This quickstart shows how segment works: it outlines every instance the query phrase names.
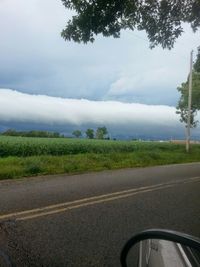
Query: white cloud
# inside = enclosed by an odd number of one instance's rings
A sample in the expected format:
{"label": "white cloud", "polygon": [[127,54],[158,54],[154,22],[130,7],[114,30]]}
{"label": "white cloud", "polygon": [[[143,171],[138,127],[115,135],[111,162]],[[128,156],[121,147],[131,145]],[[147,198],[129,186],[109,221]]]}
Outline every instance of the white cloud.
{"label": "white cloud", "polygon": [[[134,103],[125,103],[117,101],[92,101],[85,99],[76,99],[53,97],[42,95],[32,95],[23,93],[9,89],[0,89],[0,123],[4,128],[8,125],[16,124],[31,125],[35,130],[36,125],[55,127],[60,127],[63,129],[70,129],[78,127],[83,129],[87,127],[96,127],[105,125],[112,134],[116,134],[134,136],[162,136],[168,137],[175,136],[184,136],[184,126],[179,122],[179,118],[174,107],[159,105],[149,105]],[[200,134],[199,129],[196,129],[195,136]],[[200,115],[198,119],[200,120]]]}
{"label": "white cloud", "polygon": [[[156,69],[150,70],[146,70],[140,73],[134,72],[125,74],[121,74],[121,78],[120,76],[116,81],[111,84],[110,89],[107,94],[113,96],[120,95],[133,94],[143,94],[148,93],[147,89],[152,87],[153,85],[155,88],[159,87],[162,92],[162,88],[161,84],[165,84],[165,88],[168,87],[168,88],[173,87],[173,83],[172,79],[173,77],[173,73],[169,70],[165,68],[158,68]],[[171,79],[168,78],[170,77]]]}
{"label": "white cloud", "polygon": [[166,127],[169,126],[179,126],[179,119],[175,112],[175,108],[168,106],[157,106],[134,103],[125,103],[114,101],[91,101],[84,99],[67,99],[42,95],[31,95],[8,89],[0,89],[0,120],[7,122],[11,121],[18,122],[40,123],[51,124],[65,124],[67,123],[77,125],[90,124],[122,125],[137,124],[154,125]]}
{"label": "white cloud", "polygon": [[[136,51],[133,48],[133,53],[130,54],[129,61],[126,65],[122,65],[121,72],[119,72],[118,76],[111,84],[107,93],[103,99],[119,99],[124,100],[128,99],[135,102],[158,104],[162,103],[175,106],[179,100],[179,95],[176,89],[180,84],[186,80],[189,70],[189,58],[190,50],[198,46],[198,42],[197,40],[199,32],[195,35],[191,30],[185,23],[184,28],[186,33],[179,39],[172,50],[162,50],[159,46],[152,50],[144,48],[144,46]],[[142,34],[145,36],[144,31]],[[126,52],[130,53],[130,51]]]}

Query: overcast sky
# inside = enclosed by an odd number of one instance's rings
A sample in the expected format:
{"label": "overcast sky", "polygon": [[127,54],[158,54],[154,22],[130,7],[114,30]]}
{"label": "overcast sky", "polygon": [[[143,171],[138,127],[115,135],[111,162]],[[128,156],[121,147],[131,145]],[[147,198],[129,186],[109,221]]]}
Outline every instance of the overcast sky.
{"label": "overcast sky", "polygon": [[200,36],[199,32],[193,33],[188,25],[184,25],[185,33],[178,40],[173,50],[169,51],[158,47],[153,50],[149,49],[149,44],[144,32],[123,32],[120,39],[98,37],[95,43],[86,45],[78,44],[71,42],[66,42],[61,38],[60,33],[65,26],[71,15],[69,11],[65,9],[60,0],[0,0],[0,30],[1,34],[0,51],[0,88],[7,88],[30,94],[36,94],[67,98],[104,101],[113,100],[121,102],[138,103],[143,104],[176,106],[179,96],[176,88],[187,79],[189,68],[189,54],[191,49],[196,49],[199,44]]}

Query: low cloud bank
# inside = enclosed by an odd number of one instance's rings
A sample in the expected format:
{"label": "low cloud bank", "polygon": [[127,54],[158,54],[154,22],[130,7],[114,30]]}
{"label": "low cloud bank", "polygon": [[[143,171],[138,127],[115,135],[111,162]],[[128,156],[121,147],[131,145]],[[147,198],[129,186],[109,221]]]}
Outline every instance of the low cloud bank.
{"label": "low cloud bank", "polygon": [[67,99],[42,95],[31,95],[8,89],[0,89],[0,120],[3,121],[43,123],[48,124],[67,124],[82,125],[91,123],[92,124],[102,124],[117,125],[133,123],[141,124],[171,126],[179,125],[179,119],[175,112],[175,108],[168,106],[157,106],[134,103],[125,103],[114,101],[91,101],[84,99]]}
{"label": "low cloud bank", "polygon": [[166,106],[147,105],[135,103],[125,103],[114,101],[91,101],[84,99],[72,99],[53,97],[42,95],[31,95],[8,89],[0,89],[0,122],[4,124],[8,123],[22,123],[47,125],[51,126],[66,125],[70,125],[76,127],[83,127],[87,125],[89,127],[105,125],[111,129],[121,129],[121,133],[124,129],[128,130],[137,129],[137,133],[139,134],[145,131],[145,134],[152,132],[152,129],[156,133],[168,131],[183,131],[183,125],[179,122],[179,118],[174,107]]}

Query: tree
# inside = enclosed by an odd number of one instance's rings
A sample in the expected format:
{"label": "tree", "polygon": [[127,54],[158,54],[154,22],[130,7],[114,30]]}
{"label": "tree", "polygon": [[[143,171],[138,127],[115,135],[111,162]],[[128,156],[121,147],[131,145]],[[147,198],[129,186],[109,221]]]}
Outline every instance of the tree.
{"label": "tree", "polygon": [[[196,116],[198,110],[200,110],[200,48],[198,48],[198,51],[197,58],[193,66],[193,71],[192,78],[193,76],[192,83],[192,97],[191,116],[191,127],[196,127],[198,122],[198,121],[195,120],[195,114]],[[188,113],[188,105],[189,85],[189,76],[187,80],[185,83],[184,83],[179,87],[177,89],[181,94],[180,99],[178,103],[177,110],[177,114],[180,114],[180,121],[186,123],[187,123]]]}
{"label": "tree", "polygon": [[9,136],[16,136],[17,134],[17,132],[13,129],[10,129],[6,130],[6,131],[2,133],[2,135]]}
{"label": "tree", "polygon": [[94,130],[89,128],[89,129],[86,130],[86,134],[87,138],[92,139],[94,139]]}
{"label": "tree", "polygon": [[77,138],[81,137],[82,134],[80,130],[75,130],[75,132],[74,130],[72,134]]}
{"label": "tree", "polygon": [[182,34],[183,30],[182,24],[185,22],[189,23],[194,31],[196,31],[200,25],[200,0],[127,0],[62,0],[65,7],[72,10],[76,13],[68,22],[65,29],[60,33],[65,40],[72,40],[76,42],[84,42],[82,43],[92,42],[95,40],[95,36],[101,33],[104,36],[112,36],[116,38],[120,37],[120,33],[122,29],[136,30],[145,30],[149,39],[151,49],[161,43],[163,48],[172,48],[176,39]]}
{"label": "tree", "polygon": [[105,135],[108,134],[107,128],[105,126],[103,127],[98,127],[96,131],[96,138],[99,139],[104,139]]}
{"label": "tree", "polygon": [[52,135],[52,137],[57,138],[61,137],[60,133],[58,132],[53,132]]}
{"label": "tree", "polygon": [[196,62],[194,64],[194,68],[195,72],[200,73],[200,45],[197,50],[198,50]]}
{"label": "tree", "polygon": [[14,136],[29,137],[39,137],[54,138],[58,138],[63,137],[59,134],[61,133],[54,132],[42,131],[31,130],[33,131],[17,131],[12,129],[8,129],[8,130],[2,133],[2,135],[10,136]]}

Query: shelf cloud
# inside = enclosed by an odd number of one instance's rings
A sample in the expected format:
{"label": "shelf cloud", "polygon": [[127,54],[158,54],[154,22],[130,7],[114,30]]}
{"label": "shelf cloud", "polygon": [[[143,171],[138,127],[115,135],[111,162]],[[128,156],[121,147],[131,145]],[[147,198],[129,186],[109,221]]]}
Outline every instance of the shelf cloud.
{"label": "shelf cloud", "polygon": [[19,124],[28,125],[38,125],[54,127],[67,127],[71,129],[79,127],[82,129],[86,127],[96,127],[105,125],[112,132],[119,134],[131,134],[139,136],[156,136],[163,135],[170,136],[180,134],[184,135],[183,126],[180,122],[175,107],[160,105],[148,105],[136,103],[127,103],[116,101],[93,101],[85,99],[75,99],[55,97],[44,95],[33,95],[24,93],[14,90],[1,88],[0,91],[0,124],[3,125]]}
{"label": "shelf cloud", "polygon": [[126,103],[115,101],[93,101],[85,99],[74,99],[54,97],[43,95],[32,95],[23,93],[9,89],[0,89],[0,115],[1,121],[8,122],[20,122],[52,124],[71,124],[76,125],[93,124],[120,125],[139,124],[163,126],[180,126],[179,120],[174,107],[159,105],[148,105],[136,103]]}

